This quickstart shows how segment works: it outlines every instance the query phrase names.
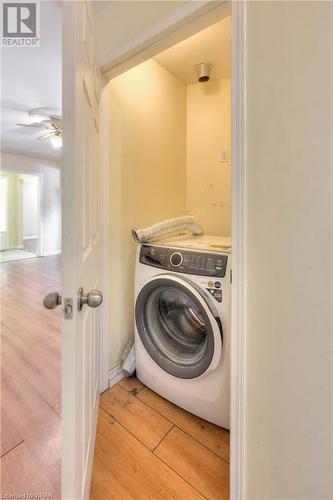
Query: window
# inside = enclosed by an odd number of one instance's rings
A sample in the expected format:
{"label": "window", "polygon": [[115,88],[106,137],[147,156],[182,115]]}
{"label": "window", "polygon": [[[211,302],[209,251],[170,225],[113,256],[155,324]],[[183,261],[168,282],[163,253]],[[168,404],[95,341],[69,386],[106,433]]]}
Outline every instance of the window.
{"label": "window", "polygon": [[8,179],[4,177],[0,177],[0,232],[4,232],[7,231],[8,208]]}

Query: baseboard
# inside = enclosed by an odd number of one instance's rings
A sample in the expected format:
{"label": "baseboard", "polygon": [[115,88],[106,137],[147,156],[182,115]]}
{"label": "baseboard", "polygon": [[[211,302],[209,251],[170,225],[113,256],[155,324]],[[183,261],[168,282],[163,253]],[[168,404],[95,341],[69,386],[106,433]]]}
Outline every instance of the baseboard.
{"label": "baseboard", "polygon": [[43,257],[47,256],[58,255],[62,253],[62,250],[55,250],[53,251],[47,251],[42,253],[41,256]]}
{"label": "baseboard", "polygon": [[10,245],[5,248],[1,250],[3,251],[10,250],[23,250],[24,248],[24,246],[18,245]]}
{"label": "baseboard", "polygon": [[126,374],[125,373],[122,369],[120,364],[114,368],[108,371],[108,387],[110,388],[120,381],[121,379],[125,377]]}

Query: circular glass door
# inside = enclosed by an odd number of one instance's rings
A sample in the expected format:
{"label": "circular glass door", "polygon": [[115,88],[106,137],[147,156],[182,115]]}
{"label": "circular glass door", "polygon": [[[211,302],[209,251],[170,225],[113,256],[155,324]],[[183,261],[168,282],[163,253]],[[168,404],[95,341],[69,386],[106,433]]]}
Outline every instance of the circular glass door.
{"label": "circular glass door", "polygon": [[194,378],[199,376],[207,370],[212,360],[214,352],[214,333],[211,321],[207,312],[208,306],[193,293],[190,286],[169,278],[160,278],[148,282],[142,289],[137,299],[135,311],[136,322],[139,335],[148,353],[161,368],[172,375],[181,378]]}

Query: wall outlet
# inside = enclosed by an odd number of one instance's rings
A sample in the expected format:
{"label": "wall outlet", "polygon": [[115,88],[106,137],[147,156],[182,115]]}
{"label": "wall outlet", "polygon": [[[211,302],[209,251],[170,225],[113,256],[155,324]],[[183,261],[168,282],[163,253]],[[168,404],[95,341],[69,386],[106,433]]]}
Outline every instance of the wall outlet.
{"label": "wall outlet", "polygon": [[229,150],[223,150],[221,153],[221,157],[220,161],[223,162],[229,162]]}

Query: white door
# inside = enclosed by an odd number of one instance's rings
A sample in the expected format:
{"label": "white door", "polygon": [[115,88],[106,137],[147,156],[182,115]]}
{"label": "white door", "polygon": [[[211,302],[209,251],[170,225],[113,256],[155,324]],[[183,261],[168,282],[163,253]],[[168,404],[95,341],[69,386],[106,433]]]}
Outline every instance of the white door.
{"label": "white door", "polygon": [[62,332],[62,498],[76,500],[88,498],[90,486],[99,398],[99,350],[102,307],[93,308],[85,304],[79,312],[77,304],[78,291],[82,287],[84,293],[100,288],[101,276],[100,211],[100,194],[99,127],[98,108],[101,82],[100,73],[95,57],[91,7],[87,1],[64,1],[63,6],[63,160],[62,168],[63,222],[63,304],[68,299],[73,301],[73,319],[63,319]]}

